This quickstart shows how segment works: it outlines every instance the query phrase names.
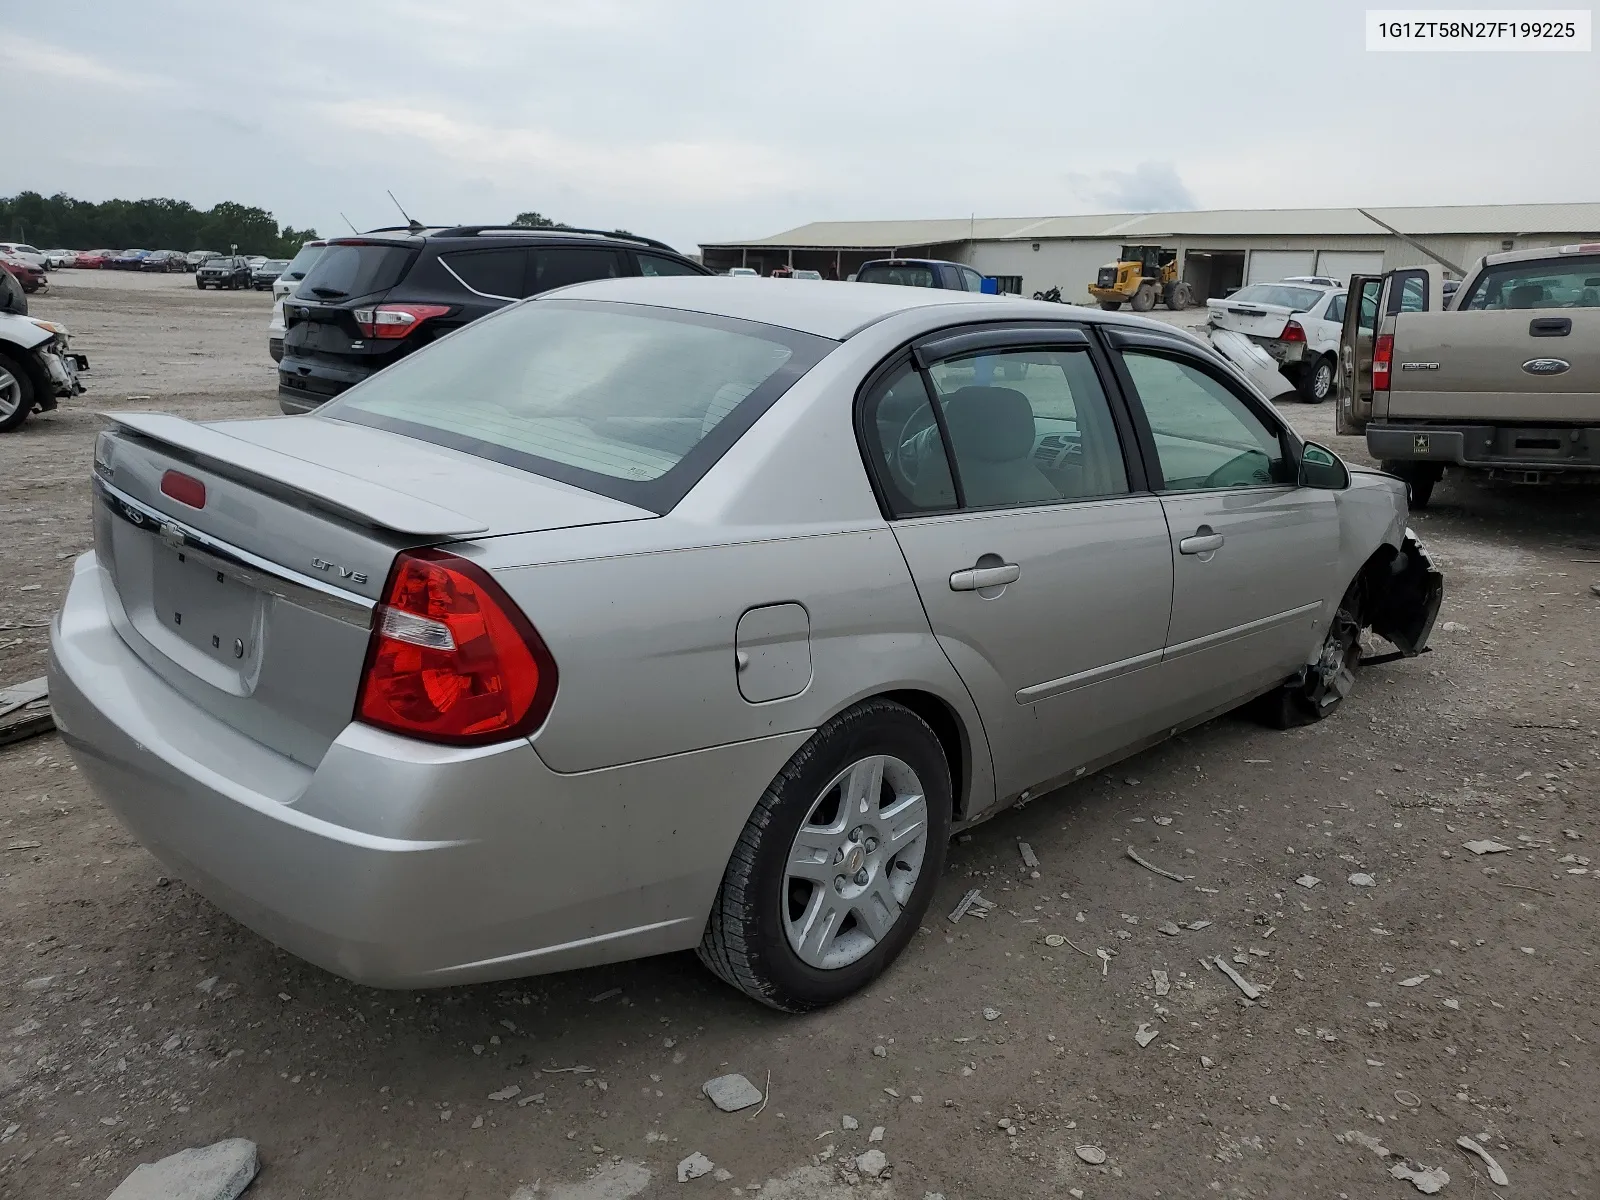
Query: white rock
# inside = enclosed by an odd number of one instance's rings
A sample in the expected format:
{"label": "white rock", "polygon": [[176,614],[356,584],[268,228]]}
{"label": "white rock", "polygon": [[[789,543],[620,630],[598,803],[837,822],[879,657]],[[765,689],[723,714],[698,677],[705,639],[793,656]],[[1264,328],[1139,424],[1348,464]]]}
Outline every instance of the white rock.
{"label": "white rock", "polygon": [[842,1128],[847,1131],[859,1130],[859,1121],[851,1115],[843,1115],[841,1119]]}
{"label": "white rock", "polygon": [[885,1132],[885,1127],[881,1126],[876,1126],[869,1132],[869,1143],[879,1143],[884,1140]]}
{"label": "white rock", "polygon": [[504,1088],[488,1094],[487,1098],[491,1101],[506,1101],[517,1097],[521,1092],[520,1086],[514,1084]]}
{"label": "white rock", "polygon": [[983,1009],[983,1018],[987,1021],[993,1021],[998,1019],[1001,1014],[998,1010],[991,1007],[987,1007]]}
{"label": "white rock", "polygon": [[880,1058],[886,1058],[888,1053],[885,1047],[881,1045],[875,1045],[872,1050],[873,1056]]}
{"label": "white rock", "polygon": [[55,976],[44,976],[29,980],[22,984],[22,990],[32,992],[41,991],[49,988],[54,980]]}
{"label": "white rock", "polygon": [[1179,927],[1176,923],[1169,920],[1162,922],[1156,927],[1159,932],[1168,936],[1178,936],[1181,931]]}
{"label": "white rock", "polygon": [[872,1149],[855,1158],[855,1165],[861,1174],[874,1178],[879,1178],[889,1165],[886,1155],[880,1150]]}
{"label": "white rock", "polygon": [[701,1153],[696,1152],[679,1162],[677,1169],[677,1179],[681,1183],[703,1176],[713,1171],[715,1165]]}
{"label": "white rock", "polygon": [[1399,981],[1398,986],[1405,987],[1415,987],[1429,980],[1431,976],[1425,975],[1418,975]]}
{"label": "white rock", "polygon": [[1090,1145],[1080,1145],[1075,1147],[1075,1153],[1082,1161],[1091,1165],[1102,1165],[1106,1160],[1106,1152],[1098,1146]]}
{"label": "white rock", "polygon": [[1513,848],[1489,839],[1482,839],[1468,842],[1463,844],[1464,848],[1477,855],[1507,852]]}
{"label": "white rock", "polygon": [[1376,880],[1372,875],[1365,873],[1353,873],[1347,877],[1349,884],[1359,887],[1372,887],[1376,886]]}
{"label": "white rock", "polygon": [[1403,1163],[1395,1163],[1390,1169],[1391,1176],[1400,1180],[1408,1180],[1423,1194],[1436,1194],[1450,1182],[1450,1176],[1441,1168],[1430,1168],[1419,1171],[1414,1170]]}
{"label": "white rock", "polygon": [[1214,1065],[1214,1061],[1206,1055],[1200,1055],[1200,1063],[1204,1069],[1212,1069]]}
{"label": "white rock", "polygon": [[723,1112],[736,1112],[760,1103],[763,1097],[761,1091],[741,1074],[730,1074],[710,1080],[702,1085],[702,1091]]}
{"label": "white rock", "polygon": [[1318,878],[1308,874],[1300,877],[1295,881],[1298,885],[1308,889],[1316,887],[1322,881]]}
{"label": "white rock", "polygon": [[1467,633],[1471,632],[1469,627],[1458,622],[1452,621],[1446,621],[1441,626],[1442,632],[1453,633]]}
{"label": "white rock", "polygon": [[1167,972],[1162,970],[1152,970],[1155,996],[1167,996],[1170,992],[1170,980]]}
{"label": "white rock", "polygon": [[1146,1047],[1159,1036],[1159,1030],[1150,1029],[1148,1023],[1140,1022],[1134,1036],[1136,1041],[1141,1048]]}
{"label": "white rock", "polygon": [[724,1168],[717,1167],[713,1173],[713,1178],[719,1182],[727,1182],[733,1177],[732,1172]]}
{"label": "white rock", "polygon": [[108,1200],[235,1200],[251,1182],[259,1168],[256,1144],[236,1137],[206,1147],[187,1149],[151,1164],[140,1164],[110,1196]]}

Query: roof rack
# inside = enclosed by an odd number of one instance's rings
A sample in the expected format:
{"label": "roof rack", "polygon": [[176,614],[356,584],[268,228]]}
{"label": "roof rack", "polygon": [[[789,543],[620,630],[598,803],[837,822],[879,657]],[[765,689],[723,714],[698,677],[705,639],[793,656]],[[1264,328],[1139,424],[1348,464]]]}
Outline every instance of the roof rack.
{"label": "roof rack", "polygon": [[559,235],[568,234],[602,237],[622,241],[642,244],[674,254],[679,253],[675,248],[661,241],[641,235],[569,226],[536,227],[505,224],[469,225],[434,229],[435,236],[451,237],[463,237],[476,236],[488,233],[522,235],[532,233]]}

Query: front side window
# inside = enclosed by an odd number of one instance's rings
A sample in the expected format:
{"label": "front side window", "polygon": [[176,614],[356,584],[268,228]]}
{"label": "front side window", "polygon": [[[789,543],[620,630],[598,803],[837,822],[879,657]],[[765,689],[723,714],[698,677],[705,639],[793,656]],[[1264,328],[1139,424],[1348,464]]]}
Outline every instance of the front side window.
{"label": "front side window", "polygon": [[978,293],[982,292],[983,277],[973,269],[962,267],[960,273],[967,291]]}
{"label": "front side window", "polygon": [[1458,309],[1477,310],[1588,308],[1600,307],[1600,256],[1585,256],[1553,262],[1546,260],[1503,263],[1486,269],[1478,277],[1464,303],[1457,304]]}
{"label": "front side window", "polygon": [[[1119,440],[1106,397],[1089,354],[1081,349],[1018,349],[964,356],[937,363],[929,371],[949,445],[961,502],[968,508],[1007,507],[1096,498],[1127,493],[1128,483]],[[933,432],[917,435],[932,453]]]}
{"label": "front side window", "polygon": [[528,294],[538,294],[556,288],[578,283],[621,276],[622,272],[618,254],[614,250],[582,247],[552,247],[533,251],[534,274]]}
{"label": "front side window", "polygon": [[641,275],[649,277],[684,276],[702,274],[691,265],[685,262],[640,252],[636,255]]}
{"label": "front side window", "polygon": [[836,344],[825,339],[759,324],[631,305],[548,301],[506,307],[376,374],[325,406],[321,412],[336,419],[377,426],[569,483],[660,512],[668,510],[770,403]]}
{"label": "front side window", "polygon": [[1163,491],[1171,492],[1265,486],[1288,481],[1287,461],[1280,436],[1237,395],[1199,367],[1169,356],[1129,349],[1122,356],[1150,426],[1163,479]]}

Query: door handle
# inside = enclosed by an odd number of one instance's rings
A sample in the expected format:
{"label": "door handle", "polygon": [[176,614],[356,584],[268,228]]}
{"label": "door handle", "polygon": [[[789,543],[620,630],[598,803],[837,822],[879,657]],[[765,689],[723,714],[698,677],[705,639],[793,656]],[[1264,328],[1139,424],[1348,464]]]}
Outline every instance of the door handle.
{"label": "door handle", "polygon": [[1224,543],[1224,536],[1214,532],[1209,525],[1201,525],[1194,535],[1182,539],[1179,544],[1180,553],[1187,555],[1196,555],[1212,552],[1222,547]]}
{"label": "door handle", "polygon": [[1571,318],[1536,318],[1530,321],[1529,335],[1533,337],[1561,337],[1570,335],[1572,326]]}
{"label": "door handle", "polygon": [[1020,576],[1020,566],[1015,564],[1004,564],[995,567],[971,568],[955,572],[950,577],[950,588],[954,591],[977,591],[1009,584],[1016,581]]}

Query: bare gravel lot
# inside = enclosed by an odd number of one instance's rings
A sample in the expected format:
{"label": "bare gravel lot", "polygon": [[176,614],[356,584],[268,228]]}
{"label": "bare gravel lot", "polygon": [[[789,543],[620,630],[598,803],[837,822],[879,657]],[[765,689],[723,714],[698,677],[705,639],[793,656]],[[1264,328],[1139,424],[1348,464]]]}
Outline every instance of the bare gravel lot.
{"label": "bare gravel lot", "polygon": [[[1447,571],[1447,602],[1430,656],[1368,668],[1344,711],[1320,726],[1278,734],[1229,717],[981,827],[957,844],[922,935],[880,983],[836,1009],[797,1019],[764,1011],[715,982],[687,955],[531,980],[426,993],[363,990],[286,956],[170,879],[89,794],[54,735],[0,749],[0,1198],[105,1197],[137,1163],[234,1135],[258,1142],[263,1167],[248,1197],[615,1199],[637,1196],[956,1198],[1401,1197],[1417,1194],[1390,1166],[1443,1167],[1448,1198],[1600,1196],[1600,1013],[1595,930],[1600,927],[1600,598],[1600,489],[1524,491],[1448,479],[1414,522]],[[198,418],[276,414],[265,294],[197,292],[190,277],[58,272],[33,313],[67,323],[93,364],[90,393],[0,439],[0,684],[39,675],[71,558],[90,544],[86,482],[100,410],[152,408]],[[700,1095],[701,1082],[732,1071],[769,1093],[764,1110],[722,1114]],[[1358,461],[1362,444],[1331,435],[1332,407],[1291,406],[1289,418]],[[985,920],[945,918],[973,886],[999,904]],[[1503,1188],[1455,1142],[1480,1140],[1510,1176]],[[717,1170],[680,1185],[677,1164],[699,1151]],[[1262,989],[1256,1004],[1206,958],[1217,958]],[[871,1149],[889,1164],[876,1180],[853,1167]],[[1130,847],[1185,881],[1146,872],[1125,855]],[[1479,858],[1463,843],[1490,837],[1511,849]],[[1037,878],[1019,858],[1019,839],[1038,855]]]}

